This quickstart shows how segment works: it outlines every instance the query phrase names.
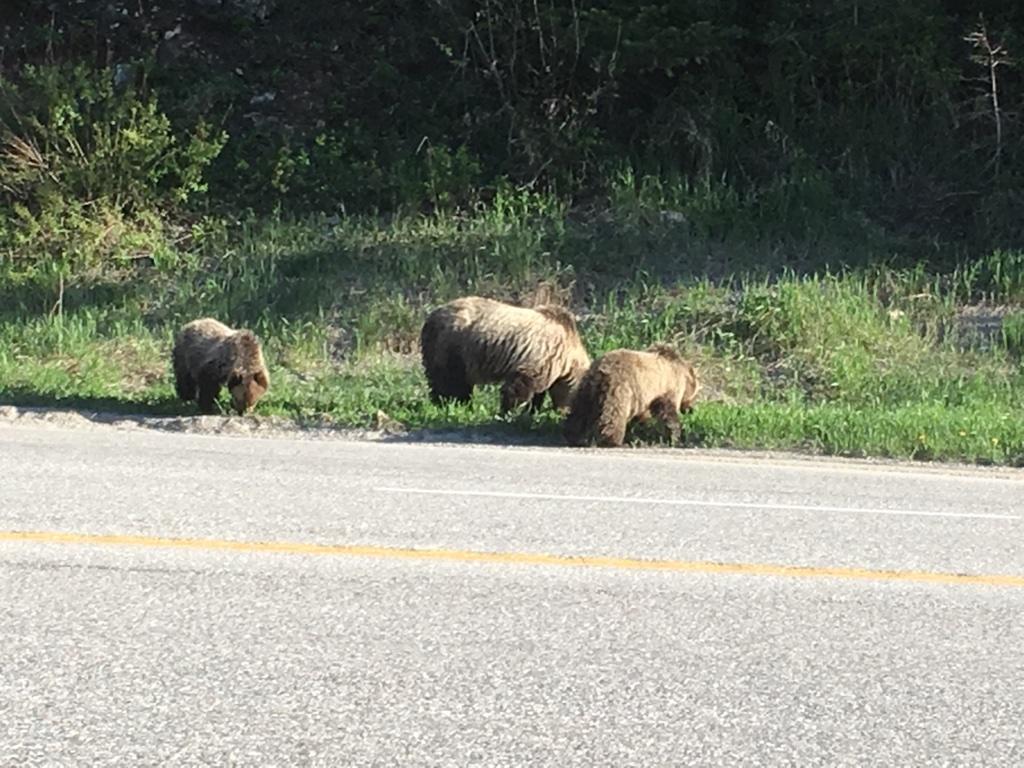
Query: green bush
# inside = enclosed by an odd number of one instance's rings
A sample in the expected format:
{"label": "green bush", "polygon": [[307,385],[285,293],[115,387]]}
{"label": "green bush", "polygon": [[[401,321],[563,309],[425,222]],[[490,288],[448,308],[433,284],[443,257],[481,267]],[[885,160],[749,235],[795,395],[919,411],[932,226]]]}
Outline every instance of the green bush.
{"label": "green bush", "polygon": [[16,82],[0,79],[0,197],[5,209],[0,215],[0,256],[4,272],[10,279],[53,281],[79,278],[104,267],[105,262],[142,251],[151,256],[161,239],[161,214],[177,212],[205,191],[204,173],[227,139],[200,120],[191,130],[176,131],[139,73],[142,86],[108,69],[97,70],[80,64],[75,66],[25,66]]}
{"label": "green bush", "polygon": [[205,191],[202,174],[226,141],[226,134],[215,132],[202,120],[190,131],[176,133],[157,103],[156,95],[128,80],[118,85],[119,79],[111,69],[95,70],[81,64],[73,66],[26,66],[17,83],[0,80],[0,126],[3,143],[0,183],[8,200],[20,202],[34,212],[42,210],[55,198],[83,200],[124,212],[176,206]]}

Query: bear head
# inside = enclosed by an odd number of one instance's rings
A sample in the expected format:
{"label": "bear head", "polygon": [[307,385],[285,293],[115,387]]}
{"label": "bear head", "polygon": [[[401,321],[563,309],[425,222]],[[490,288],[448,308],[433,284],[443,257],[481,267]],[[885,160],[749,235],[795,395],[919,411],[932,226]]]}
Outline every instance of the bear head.
{"label": "bear head", "polygon": [[680,398],[678,406],[680,412],[685,413],[692,411],[693,404],[700,389],[700,384],[694,366],[683,358],[675,347],[669,344],[660,343],[649,346],[647,351],[657,355],[670,363],[678,378],[677,389]]}
{"label": "bear head", "polygon": [[252,409],[269,388],[269,380],[265,370],[250,371],[236,370],[228,377],[227,386],[231,398],[232,406],[240,416]]}
{"label": "bear head", "polygon": [[235,333],[231,339],[233,366],[226,382],[234,410],[241,415],[251,410],[256,403],[260,400],[269,388],[269,376],[263,361],[261,346],[257,337],[250,330],[242,330]]}

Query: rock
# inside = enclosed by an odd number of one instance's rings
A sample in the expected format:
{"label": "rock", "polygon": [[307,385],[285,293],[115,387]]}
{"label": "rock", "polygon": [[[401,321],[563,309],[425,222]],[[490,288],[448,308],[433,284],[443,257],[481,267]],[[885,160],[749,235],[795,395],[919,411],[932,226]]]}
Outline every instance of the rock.
{"label": "rock", "polygon": [[193,0],[193,3],[201,9],[207,11],[220,11],[233,15],[250,17],[262,21],[266,19],[277,8],[277,0]]}
{"label": "rock", "polygon": [[383,410],[378,410],[374,419],[374,430],[390,434],[397,434],[404,433],[406,429],[405,425],[389,416]]}
{"label": "rock", "polygon": [[113,67],[113,84],[116,90],[121,90],[130,83],[134,73],[134,69],[130,64],[118,63]]}
{"label": "rock", "polygon": [[268,91],[255,95],[250,99],[249,104],[253,106],[270,103],[274,101],[276,97],[276,93],[272,91]]}

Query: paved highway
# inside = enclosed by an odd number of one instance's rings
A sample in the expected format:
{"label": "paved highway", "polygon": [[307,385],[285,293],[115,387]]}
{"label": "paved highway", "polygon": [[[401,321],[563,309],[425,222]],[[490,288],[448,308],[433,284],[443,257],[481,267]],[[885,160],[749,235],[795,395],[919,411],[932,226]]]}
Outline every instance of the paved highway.
{"label": "paved highway", "polygon": [[148,431],[0,425],[0,766],[70,765],[581,766],[1024,765],[1024,475],[1018,471],[957,471],[660,451],[592,451],[414,443],[199,436]]}

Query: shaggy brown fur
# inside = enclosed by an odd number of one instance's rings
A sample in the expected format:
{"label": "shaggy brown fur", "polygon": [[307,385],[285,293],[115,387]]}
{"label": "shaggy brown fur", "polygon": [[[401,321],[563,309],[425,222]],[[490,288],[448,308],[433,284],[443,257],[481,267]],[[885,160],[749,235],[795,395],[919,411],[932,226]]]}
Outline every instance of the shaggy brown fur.
{"label": "shaggy brown fur", "polygon": [[172,354],[177,394],[184,401],[196,400],[201,411],[207,413],[215,412],[215,402],[222,386],[226,385],[230,393],[233,408],[241,415],[250,410],[269,388],[269,375],[264,363],[260,342],[251,330],[235,330],[212,318],[204,318],[187,323],[177,334]]}
{"label": "shaggy brown fur", "polygon": [[434,310],[427,318],[421,331],[421,355],[433,402],[468,401],[476,385],[501,382],[501,412],[505,413],[525,403],[532,410],[540,407],[547,392],[556,409],[568,408],[577,385],[591,362],[580,337],[574,317],[565,309],[550,305],[531,308],[518,307],[482,297],[471,296],[457,299]]}
{"label": "shaggy brown fur", "polygon": [[653,417],[667,427],[673,444],[680,438],[679,412],[690,412],[699,389],[699,383],[693,366],[668,345],[655,345],[644,351],[623,349],[613,350],[594,362],[580,384],[570,412],[564,424],[564,435],[568,445],[582,446],[595,438],[601,446],[619,446],[623,444],[627,427],[635,418],[645,421]]}

